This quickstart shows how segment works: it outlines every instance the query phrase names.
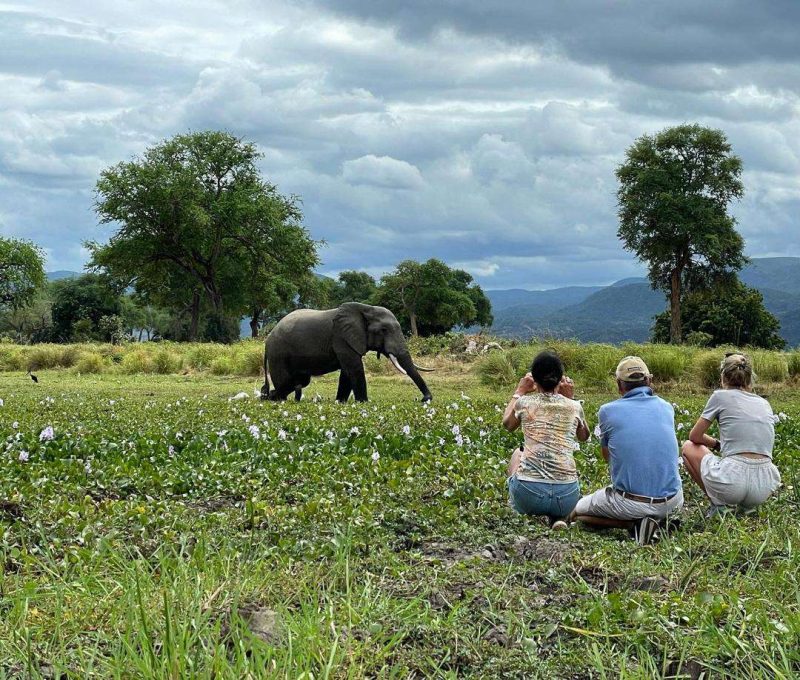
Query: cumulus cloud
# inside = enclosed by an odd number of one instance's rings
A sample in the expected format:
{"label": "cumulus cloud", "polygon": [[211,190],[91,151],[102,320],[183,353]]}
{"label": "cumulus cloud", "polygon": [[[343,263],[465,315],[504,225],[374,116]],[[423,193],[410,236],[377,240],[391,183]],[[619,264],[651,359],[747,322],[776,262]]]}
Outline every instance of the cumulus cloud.
{"label": "cumulus cloud", "polygon": [[607,283],[642,271],[616,238],[615,168],[636,136],[689,120],[723,129],[744,161],[747,196],[734,209],[750,255],[800,254],[793,235],[800,201],[800,41],[796,41],[800,7],[790,1],[699,3],[689,0],[629,3],[584,1],[576,3],[464,0],[455,6],[423,0],[333,0],[329,2],[220,2],[60,3],[53,0],[33,0],[22,10],[0,9],[0,38],[4,46],[0,80],[0,233],[27,236],[46,246],[51,269],[79,269],[86,258],[80,242],[109,236],[92,214],[93,186],[101,169],[139,153],[161,139],[186,130],[225,129],[254,141],[264,150],[263,173],[283,191],[302,196],[306,223],[315,238],[324,239],[323,273],[361,267],[378,276],[403,259],[437,257],[470,271],[484,287],[538,287]]}

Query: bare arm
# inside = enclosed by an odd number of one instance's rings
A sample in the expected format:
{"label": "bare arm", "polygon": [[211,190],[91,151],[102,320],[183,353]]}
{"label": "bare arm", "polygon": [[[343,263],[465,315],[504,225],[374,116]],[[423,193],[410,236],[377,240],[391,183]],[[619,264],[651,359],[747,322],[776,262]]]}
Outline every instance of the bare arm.
{"label": "bare arm", "polygon": [[576,437],[580,442],[584,442],[588,440],[590,435],[590,431],[587,424],[583,421],[579,421],[578,427],[576,431]]}
{"label": "bare arm", "polygon": [[603,446],[605,447],[601,447],[601,454],[604,460],[607,462],[609,461],[609,451],[608,447]]}
{"label": "bare arm", "polygon": [[689,440],[693,443],[706,446],[709,448],[714,448],[718,441],[706,434],[707,431],[711,425],[711,422],[701,417],[696,422],[689,434]]}
{"label": "bare arm", "polygon": [[507,405],[502,420],[503,427],[509,431],[513,431],[519,428],[520,424],[520,420],[515,413],[516,402],[518,397],[536,391],[536,386],[529,372],[520,380],[513,396]]}

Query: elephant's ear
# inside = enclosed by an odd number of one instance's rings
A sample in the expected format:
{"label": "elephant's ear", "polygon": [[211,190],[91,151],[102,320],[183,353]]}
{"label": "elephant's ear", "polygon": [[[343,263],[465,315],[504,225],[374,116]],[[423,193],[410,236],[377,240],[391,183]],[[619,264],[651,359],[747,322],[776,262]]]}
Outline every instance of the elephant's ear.
{"label": "elephant's ear", "polygon": [[365,355],[367,351],[366,322],[359,303],[344,303],[339,308],[334,318],[333,327],[333,347],[338,350],[344,344],[361,356]]}

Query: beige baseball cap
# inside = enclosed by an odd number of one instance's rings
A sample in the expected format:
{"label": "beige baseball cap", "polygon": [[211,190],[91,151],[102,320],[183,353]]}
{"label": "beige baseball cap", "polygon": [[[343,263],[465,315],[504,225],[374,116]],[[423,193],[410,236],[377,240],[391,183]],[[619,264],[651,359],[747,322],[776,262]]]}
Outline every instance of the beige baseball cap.
{"label": "beige baseball cap", "polygon": [[648,368],[644,361],[639,357],[635,356],[627,356],[621,360],[617,367],[615,375],[618,380],[629,382],[634,382],[646,379],[651,376]]}

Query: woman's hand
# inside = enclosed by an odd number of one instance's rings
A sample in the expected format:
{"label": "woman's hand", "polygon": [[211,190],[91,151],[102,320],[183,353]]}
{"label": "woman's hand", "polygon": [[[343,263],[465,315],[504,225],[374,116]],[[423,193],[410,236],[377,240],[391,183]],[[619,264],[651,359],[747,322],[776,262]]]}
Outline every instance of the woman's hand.
{"label": "woman's hand", "polygon": [[565,375],[560,382],[558,386],[556,391],[567,398],[572,399],[574,398],[574,383],[572,379]]}
{"label": "woman's hand", "polygon": [[532,377],[531,373],[526,373],[520,380],[514,394],[524,395],[533,392],[537,392],[537,387],[535,382]]}

